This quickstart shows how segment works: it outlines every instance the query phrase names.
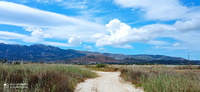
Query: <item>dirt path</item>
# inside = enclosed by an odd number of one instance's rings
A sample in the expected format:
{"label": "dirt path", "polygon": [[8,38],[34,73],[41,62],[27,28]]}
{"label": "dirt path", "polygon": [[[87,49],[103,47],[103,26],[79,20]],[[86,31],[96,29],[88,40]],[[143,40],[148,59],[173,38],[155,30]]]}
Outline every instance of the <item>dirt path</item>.
{"label": "dirt path", "polygon": [[82,83],[78,84],[78,86],[77,86],[75,91],[73,92],[143,92],[143,90],[134,88],[134,86],[129,83],[122,81],[120,77],[119,78],[120,72],[99,72],[98,70],[97,74],[98,73],[100,77],[98,77],[94,79],[89,79]]}

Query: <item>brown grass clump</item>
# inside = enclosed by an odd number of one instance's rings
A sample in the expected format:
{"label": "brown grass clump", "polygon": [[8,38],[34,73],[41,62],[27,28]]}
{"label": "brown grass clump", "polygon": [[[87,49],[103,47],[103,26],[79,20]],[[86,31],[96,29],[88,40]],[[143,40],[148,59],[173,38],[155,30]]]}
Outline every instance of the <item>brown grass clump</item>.
{"label": "brown grass clump", "polygon": [[126,81],[130,81],[137,86],[141,86],[142,77],[146,77],[145,78],[149,76],[149,72],[145,71],[141,71],[137,70],[134,71],[129,69],[122,69],[121,72],[120,77],[124,78]]}
{"label": "brown grass clump", "polygon": [[187,69],[194,70],[199,70],[200,68],[200,66],[196,66],[188,65],[184,65],[182,66],[174,67],[175,69],[182,70],[189,70]]}
{"label": "brown grass clump", "polygon": [[38,73],[30,76],[28,80],[28,85],[30,89],[40,88],[38,89],[43,90],[46,92],[62,92],[66,91],[69,92],[73,92],[74,88],[75,87],[69,84],[71,84],[70,82],[70,78],[67,76],[61,73],[53,72],[46,72],[42,73]]}

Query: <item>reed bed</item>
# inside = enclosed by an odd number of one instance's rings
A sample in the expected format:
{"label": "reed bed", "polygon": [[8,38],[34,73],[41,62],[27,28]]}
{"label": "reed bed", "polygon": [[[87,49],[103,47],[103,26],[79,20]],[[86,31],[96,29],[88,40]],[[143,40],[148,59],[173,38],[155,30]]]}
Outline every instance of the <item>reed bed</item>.
{"label": "reed bed", "polygon": [[[3,84],[6,83],[10,84],[11,83],[27,83],[28,85],[28,89],[26,89],[26,92],[28,91],[29,92],[73,92],[77,84],[77,83],[82,82],[86,79],[89,78],[93,78],[98,76],[95,73],[88,69],[81,67],[69,65],[57,65],[51,64],[53,65],[43,64],[25,64],[23,65],[0,65],[0,91],[2,92],[3,90]],[[18,91],[19,91],[19,89],[17,90],[14,89],[13,92]]]}
{"label": "reed bed", "polygon": [[189,68],[189,69],[184,68],[184,70],[179,70],[183,68],[178,67],[178,68],[160,67],[139,67],[127,66],[129,67],[125,67],[121,68],[121,74],[120,76],[124,79],[128,81],[130,81],[138,87],[142,87],[143,88],[145,92],[200,92],[200,70],[197,68],[192,68],[194,69]]}

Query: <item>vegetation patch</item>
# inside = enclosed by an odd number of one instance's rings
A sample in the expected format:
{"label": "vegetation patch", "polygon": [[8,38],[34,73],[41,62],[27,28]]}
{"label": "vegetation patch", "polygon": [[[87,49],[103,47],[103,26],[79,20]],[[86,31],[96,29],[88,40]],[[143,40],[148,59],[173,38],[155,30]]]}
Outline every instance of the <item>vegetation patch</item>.
{"label": "vegetation patch", "polygon": [[97,71],[111,72],[114,72],[118,70],[120,68],[118,67],[106,64],[100,63],[102,64],[90,65],[85,65],[86,68]]}
{"label": "vegetation patch", "polygon": [[143,87],[144,91],[147,92],[200,92],[200,71],[188,69],[183,71],[180,71],[174,68],[162,67],[133,67],[129,66],[121,69],[121,74],[120,76],[124,79],[128,81],[130,81],[137,86],[139,86]]}
{"label": "vegetation patch", "polygon": [[[77,84],[77,83],[82,82],[87,78],[92,78],[97,77],[97,74],[93,72],[92,72],[88,69],[81,67],[74,66],[68,65],[56,65],[36,64],[26,64],[24,65],[0,65],[0,91],[3,92],[3,84],[5,83],[9,84],[14,83],[27,83],[28,85],[28,89],[25,91],[32,92],[73,92]],[[19,88],[18,91],[20,90]]]}
{"label": "vegetation patch", "polygon": [[106,64],[102,63],[98,64],[95,66],[98,68],[106,68]]}

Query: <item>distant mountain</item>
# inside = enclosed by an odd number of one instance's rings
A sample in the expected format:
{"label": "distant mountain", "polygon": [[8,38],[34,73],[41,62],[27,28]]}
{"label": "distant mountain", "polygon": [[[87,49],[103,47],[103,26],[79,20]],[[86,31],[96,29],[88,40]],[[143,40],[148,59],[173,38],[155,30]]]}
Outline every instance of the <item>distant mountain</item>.
{"label": "distant mountain", "polygon": [[131,55],[128,57],[133,57],[133,58],[145,60],[149,61],[156,60],[175,60],[173,61],[178,60],[182,61],[186,60],[186,59],[179,57],[173,57],[162,55],[150,55],[145,54],[141,55]]}
{"label": "distant mountain", "polygon": [[154,60],[184,60],[182,61],[186,60],[186,59],[179,57],[173,57],[162,55],[149,55],[145,54],[137,55],[130,55],[118,54],[104,53],[95,52],[81,51],[81,53],[88,55],[103,55],[114,58],[114,59],[121,60],[128,58],[133,58],[139,60],[151,61]]}
{"label": "distant mountain", "polygon": [[73,58],[68,61],[68,62],[75,63],[79,63],[77,62],[84,63],[92,63],[96,62],[101,63],[115,63],[119,62],[119,61],[110,57],[109,57],[102,55],[88,55],[86,56],[85,56],[77,58]]}
{"label": "distant mountain", "polygon": [[[95,52],[85,51],[81,51],[70,49],[64,50],[66,49],[60,49],[60,48],[47,45],[38,44],[30,45],[30,46],[14,44],[13,45],[9,44],[0,43],[0,60],[5,59],[9,60],[10,61],[18,61],[22,60],[24,61],[43,62],[53,62],[66,63],[81,62],[85,63],[92,62],[98,62],[117,63],[125,63],[136,64],[147,63],[151,63],[156,64],[154,63],[161,64],[187,64],[188,62],[186,59],[178,57],[173,57],[161,55],[144,55],[146,54],[140,55],[131,55],[117,54],[105,53]],[[199,62],[195,61],[191,61],[191,64],[199,64]]]}
{"label": "distant mountain", "polygon": [[50,46],[39,44],[35,44],[30,46],[14,44],[14,45],[0,43],[0,59],[4,59],[3,58],[10,60],[16,60],[33,61],[37,62],[44,61],[53,61],[64,60],[68,59],[73,58],[84,56],[86,55],[82,53],[77,52],[79,51],[69,49],[67,50],[61,49],[57,47]]}
{"label": "distant mountain", "polygon": [[[170,59],[171,57],[168,59],[161,59],[149,60],[139,59],[131,57],[127,58],[125,58],[119,61],[122,63],[138,64],[164,64],[168,65],[171,64],[176,65],[180,65],[195,64],[200,64],[199,62],[184,60],[186,59],[181,60],[183,59]],[[168,57],[167,55],[166,57]]]}

